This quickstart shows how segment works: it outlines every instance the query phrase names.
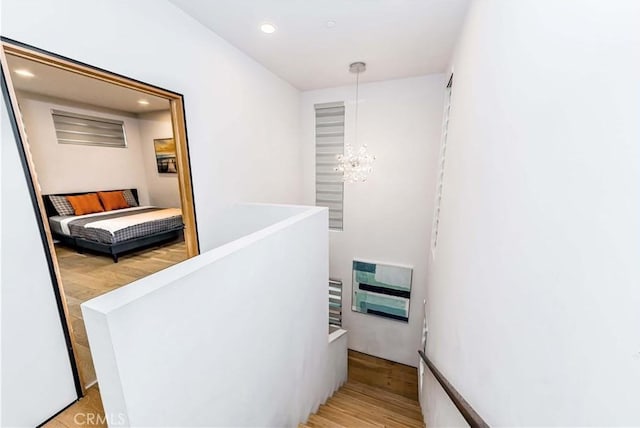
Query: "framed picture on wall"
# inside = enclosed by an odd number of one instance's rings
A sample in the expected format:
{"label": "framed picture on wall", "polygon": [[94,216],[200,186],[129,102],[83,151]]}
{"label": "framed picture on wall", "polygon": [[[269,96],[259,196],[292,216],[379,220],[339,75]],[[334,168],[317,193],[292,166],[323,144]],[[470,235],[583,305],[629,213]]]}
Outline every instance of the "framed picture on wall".
{"label": "framed picture on wall", "polygon": [[173,174],[177,173],[177,164],[176,145],[173,138],[167,138],[163,139],[154,139],[154,146],[158,173],[168,173]]}
{"label": "framed picture on wall", "polygon": [[408,323],[412,278],[412,268],[392,265],[353,260],[353,284],[352,311],[379,316]]}

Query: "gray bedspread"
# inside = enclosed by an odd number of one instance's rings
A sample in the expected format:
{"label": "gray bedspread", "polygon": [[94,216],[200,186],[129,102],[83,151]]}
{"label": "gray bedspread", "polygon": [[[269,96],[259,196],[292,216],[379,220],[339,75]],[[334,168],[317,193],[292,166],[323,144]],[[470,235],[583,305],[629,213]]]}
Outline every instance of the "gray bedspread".
{"label": "gray bedspread", "polygon": [[[183,227],[182,216],[178,215],[162,219],[158,219],[138,224],[116,231],[112,234],[110,231],[92,227],[85,227],[86,224],[98,221],[127,216],[148,212],[161,210],[163,208],[152,207],[143,209],[124,212],[109,212],[102,215],[72,220],[68,223],[69,232],[72,237],[82,238],[103,243],[112,244],[128,240]],[[64,234],[60,222],[69,217],[61,216],[55,216],[50,218],[50,224],[53,231],[60,234]]]}

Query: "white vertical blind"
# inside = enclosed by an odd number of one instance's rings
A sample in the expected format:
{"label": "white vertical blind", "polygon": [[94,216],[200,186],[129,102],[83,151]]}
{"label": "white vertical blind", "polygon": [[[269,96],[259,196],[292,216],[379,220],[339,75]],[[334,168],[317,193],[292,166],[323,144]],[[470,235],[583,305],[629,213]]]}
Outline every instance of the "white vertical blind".
{"label": "white vertical blind", "polygon": [[344,184],[342,178],[342,174],[334,169],[338,166],[337,155],[344,153],[345,106],[343,102],[315,104],[316,123],[316,205],[327,207],[329,211],[329,228],[333,230],[343,230],[343,204]]}
{"label": "white vertical blind", "polygon": [[123,121],[107,119],[98,117],[84,115],[57,110],[52,110],[52,116],[56,132],[57,139],[60,144],[74,144],[124,148],[126,147],[126,141]]}
{"label": "white vertical blind", "polygon": [[439,161],[439,171],[435,199],[432,232],[432,242],[431,249],[434,258],[437,245],[439,229],[441,205],[443,191],[446,154],[448,135],[448,129],[451,107],[451,101],[453,78],[452,74],[446,87],[445,104],[443,118],[441,147]]}

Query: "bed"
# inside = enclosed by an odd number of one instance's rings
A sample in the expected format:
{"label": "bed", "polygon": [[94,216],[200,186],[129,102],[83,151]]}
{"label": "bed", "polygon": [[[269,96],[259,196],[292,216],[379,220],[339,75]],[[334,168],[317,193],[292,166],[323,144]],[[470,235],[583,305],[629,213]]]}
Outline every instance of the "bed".
{"label": "bed", "polygon": [[59,200],[68,196],[81,196],[97,192],[89,192],[43,195],[44,204],[53,237],[65,245],[73,248],[80,252],[88,251],[109,255],[117,263],[120,255],[174,240],[182,237],[184,227],[181,210],[174,208],[163,208],[151,206],[139,206],[139,202],[137,189],[127,189],[107,192],[127,192],[129,207],[94,213],[79,215],[63,211],[59,205]]}

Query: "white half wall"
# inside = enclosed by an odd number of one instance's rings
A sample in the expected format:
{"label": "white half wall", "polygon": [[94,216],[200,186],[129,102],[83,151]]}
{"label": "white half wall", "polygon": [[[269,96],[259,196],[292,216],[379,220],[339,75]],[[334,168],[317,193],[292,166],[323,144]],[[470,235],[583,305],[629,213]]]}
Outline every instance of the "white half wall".
{"label": "white half wall", "polygon": [[[336,374],[346,374],[346,346],[336,343],[334,350],[342,350],[342,359],[329,351],[327,291],[328,283],[328,217],[326,209],[311,207],[280,207],[253,205],[249,207],[258,228],[240,226],[249,233],[210,251],[84,303],[82,309],[106,413],[129,426],[253,426],[258,427],[295,426],[306,419],[333,391],[338,383]],[[264,209],[275,221],[261,228]],[[233,223],[219,222],[222,230],[234,227]],[[239,208],[247,218],[247,207]]]}
{"label": "white half wall", "polygon": [[149,201],[151,205],[163,207],[181,207],[178,178],[178,174],[159,173],[157,168],[154,145],[154,140],[158,139],[173,138],[173,129],[171,121],[171,116],[169,111],[163,112],[152,112],[137,115],[138,119],[138,125],[143,164],[143,168],[146,178],[146,184],[148,189]]}
{"label": "white half wall", "polygon": [[[427,355],[490,426],[640,426],[640,286],[640,26],[640,1],[473,1],[453,62],[454,82],[438,247],[427,287],[429,330]],[[427,426],[445,426],[449,423],[427,420]]]}
{"label": "white half wall", "polygon": [[348,332],[342,328],[329,335],[329,348],[326,362],[325,379],[325,387],[324,389],[326,397],[321,401],[324,402],[333,395],[333,392],[337,391],[348,379]]}
{"label": "white half wall", "polygon": [[[141,143],[139,122],[135,115],[112,111],[28,93],[19,92],[20,106],[39,183],[44,194],[77,192],[133,188],[138,188],[141,205],[149,205],[147,178],[144,167],[143,148]],[[127,144],[126,148],[99,147],[86,145],[58,144],[55,127],[51,115],[52,109],[115,120],[120,120],[124,122]]]}
{"label": "white half wall", "polygon": [[6,104],[2,99],[1,124],[1,153],[0,244],[1,360],[0,373],[2,397],[0,408],[0,425],[4,427],[25,427],[38,425],[77,398],[68,354],[35,214],[9,119]]}
{"label": "white half wall", "polygon": [[[360,85],[359,128],[359,141],[368,145],[370,152],[377,156],[371,177],[365,183],[345,184],[344,205],[344,231],[330,231],[330,276],[343,280],[343,325],[349,332],[349,348],[372,355],[417,367],[423,314],[422,305],[425,295],[431,226],[445,82],[443,74]],[[351,311],[353,259],[413,266],[413,280],[409,324]],[[314,104],[344,100],[346,107],[345,143],[353,143],[355,86],[303,92],[301,105],[304,157],[304,181],[305,203],[315,204],[315,117]]]}

